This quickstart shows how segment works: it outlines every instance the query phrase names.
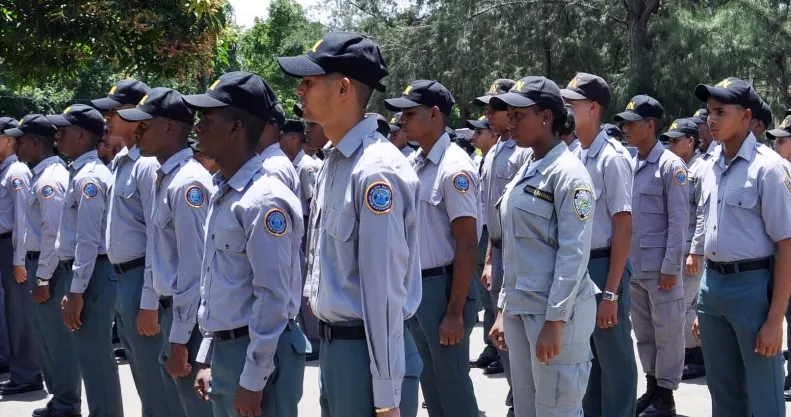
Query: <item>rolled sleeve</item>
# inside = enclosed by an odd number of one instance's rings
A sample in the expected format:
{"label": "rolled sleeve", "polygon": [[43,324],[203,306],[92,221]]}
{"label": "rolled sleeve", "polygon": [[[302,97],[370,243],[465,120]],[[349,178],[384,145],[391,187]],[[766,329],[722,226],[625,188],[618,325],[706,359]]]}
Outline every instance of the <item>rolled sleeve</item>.
{"label": "rolled sleeve", "polygon": [[66,186],[66,182],[59,182],[49,185],[53,188],[54,194],[49,198],[44,198],[40,192],[36,193],[41,211],[42,224],[41,231],[41,236],[40,255],[36,272],[36,277],[41,279],[48,280],[51,278],[58,265],[59,260],[56,245],[58,230],[63,209]]}
{"label": "rolled sleeve", "polygon": [[[570,320],[580,283],[586,274],[590,251],[594,212],[595,208],[595,191],[590,181],[579,178],[569,178],[560,180],[554,191],[555,198],[554,202],[558,228],[558,247],[554,271],[554,278],[550,288],[546,314],[546,321],[561,321],[566,322]],[[583,219],[575,208],[576,193],[588,192],[590,197],[589,205],[591,210]]]}
{"label": "rolled sleeve", "polygon": [[663,176],[667,198],[668,222],[666,249],[660,272],[667,275],[677,275],[681,273],[684,254],[686,250],[686,236],[689,225],[689,195],[686,183],[680,184],[677,180],[676,172],[683,171],[686,179],[687,175],[686,166],[679,160],[669,164]]}
{"label": "rolled sleeve", "polygon": [[791,237],[791,194],[791,173],[787,167],[780,163],[778,163],[766,170],[761,182],[761,216],[764,221],[766,234],[771,238],[773,242],[777,242],[787,239]]}
{"label": "rolled sleeve", "polygon": [[[83,293],[87,288],[91,278],[104,234],[103,221],[106,207],[105,196],[107,189],[106,185],[94,179],[84,179],[78,183],[80,196],[77,211],[76,244],[71,292],[76,293]],[[99,189],[97,195],[89,198],[84,191],[84,187],[91,182]]]}

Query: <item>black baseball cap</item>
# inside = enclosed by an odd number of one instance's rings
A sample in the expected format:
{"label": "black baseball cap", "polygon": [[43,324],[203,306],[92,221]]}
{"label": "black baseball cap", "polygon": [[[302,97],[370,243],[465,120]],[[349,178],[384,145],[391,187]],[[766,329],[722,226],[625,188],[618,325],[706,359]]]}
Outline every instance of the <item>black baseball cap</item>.
{"label": "black baseball cap", "polygon": [[699,84],[695,89],[695,94],[698,99],[705,102],[711,97],[720,102],[726,104],[737,104],[750,109],[755,113],[759,111],[761,107],[762,100],[753,87],[747,82],[741,79],[733,77],[729,77],[715,85],[709,85]]}
{"label": "black baseball cap", "polygon": [[403,113],[401,112],[397,112],[390,121],[389,124],[390,129],[390,133],[396,132],[396,131],[400,130],[400,120]]}
{"label": "black baseball cap", "polygon": [[478,97],[473,100],[473,104],[477,106],[486,106],[490,102],[491,97],[507,93],[516,83],[516,81],[509,79],[496,79],[492,84],[486,95]]}
{"label": "black baseball cap", "polygon": [[293,113],[298,117],[301,118],[303,117],[303,111],[301,103],[295,103],[292,108]]}
{"label": "black baseball cap", "polygon": [[762,100],[760,109],[758,111],[753,113],[752,118],[759,120],[763,122],[766,129],[772,128],[773,120],[773,115],[769,104]]}
{"label": "black baseball cap", "polygon": [[0,133],[4,133],[6,129],[7,130],[14,129],[18,127],[19,123],[16,119],[9,117],[0,117]]}
{"label": "black baseball cap", "polygon": [[624,121],[639,121],[645,118],[650,117],[661,119],[664,112],[663,106],[655,99],[647,95],[637,95],[629,101],[624,112],[615,115],[614,120],[619,122]]}
{"label": "black baseball cap", "polygon": [[455,129],[456,138],[456,142],[467,142],[471,143],[472,141],[474,129],[466,128]]}
{"label": "black baseball cap", "polygon": [[576,74],[574,78],[569,83],[566,88],[561,90],[561,94],[564,98],[572,100],[590,100],[598,103],[605,108],[610,104],[612,96],[609,86],[604,79],[596,75],[581,72]]}
{"label": "black baseball cap", "polygon": [[660,139],[664,141],[668,141],[672,138],[678,138],[684,136],[693,135],[698,133],[698,128],[696,123],[692,119],[688,118],[681,118],[683,119],[678,119],[673,122],[667,131],[660,135]]}
{"label": "black baseball cap", "polygon": [[253,73],[241,71],[224,73],[219,79],[212,83],[204,94],[191,95],[183,96],[183,100],[191,107],[195,109],[216,108],[231,106],[245,111],[266,121],[270,119],[270,114],[276,102],[274,91],[261,77]]}
{"label": "black baseball cap", "polygon": [[385,117],[380,114],[376,113],[366,113],[366,117],[372,116],[376,116],[377,126],[377,131],[386,137],[390,132],[390,125]]}
{"label": "black baseball cap", "polygon": [[367,37],[352,32],[334,32],[327,34],[312,47],[305,55],[290,57],[277,57],[278,62],[283,72],[292,77],[301,78],[307,76],[315,76],[332,73],[338,73],[354,79],[377,90],[385,91],[385,87],[380,81],[388,75],[387,65],[378,46]]}
{"label": "black baseball cap", "polygon": [[620,140],[624,140],[624,135],[622,130],[618,126],[608,123],[602,124],[602,129],[606,132],[609,137],[614,138]]}
{"label": "black baseball cap", "polygon": [[709,112],[707,108],[702,108],[698,110],[697,110],[691,119],[697,124],[699,124],[706,123],[709,115]]}
{"label": "black baseball cap", "polygon": [[120,110],[118,112],[119,116],[126,121],[137,122],[161,117],[190,124],[194,124],[194,114],[184,101],[182,95],[177,91],[169,88],[161,87],[150,89],[149,93],[142,98],[135,108]]}
{"label": "black baseball cap", "polygon": [[96,109],[90,106],[80,104],[76,104],[66,108],[62,114],[56,115],[50,115],[46,117],[50,124],[58,127],[78,126],[101,138],[104,134],[105,122],[101,113]]}
{"label": "black baseball cap", "polygon": [[[53,126],[46,116],[39,114],[31,114],[24,117],[17,123],[16,127],[7,128],[4,132],[7,135],[16,138],[23,136],[25,134],[34,134],[44,136],[54,136],[57,131],[57,127]],[[12,126],[17,121],[12,119],[4,124],[9,126]]]}
{"label": "black baseball cap", "polygon": [[770,130],[766,133],[767,137],[773,139],[777,137],[787,137],[791,136],[791,115],[785,118],[781,123],[778,128]]}
{"label": "black baseball cap", "polygon": [[445,128],[445,133],[449,136],[451,141],[455,141],[457,138],[457,134],[455,130],[447,126]]}
{"label": "black baseball cap", "polygon": [[466,126],[470,129],[474,130],[483,129],[490,129],[489,120],[484,116],[476,120],[467,120],[466,122]]}
{"label": "black baseball cap", "polygon": [[132,79],[126,79],[118,82],[111,88],[107,96],[104,98],[93,100],[90,103],[96,108],[103,111],[109,110],[124,105],[137,105],[142,98],[147,94],[150,89],[146,84],[140,81]]}
{"label": "black baseball cap", "polygon": [[285,112],[283,108],[281,103],[275,101],[275,103],[271,110],[270,116],[266,124],[274,125],[280,127],[282,127],[286,123],[286,119]]}
{"label": "black baseball cap", "polygon": [[437,106],[442,113],[450,116],[455,102],[453,96],[447,88],[437,81],[431,80],[415,80],[404,91],[400,97],[385,100],[385,106],[388,110],[395,111],[412,108],[422,105],[430,107]]}
{"label": "black baseball cap", "polygon": [[282,128],[283,133],[295,132],[300,133],[304,133],[305,129],[305,123],[300,120],[288,119],[284,124]]}
{"label": "black baseball cap", "polygon": [[506,109],[508,105],[515,107],[527,107],[535,105],[540,105],[555,110],[562,110],[564,106],[559,87],[551,80],[542,76],[529,76],[519,80],[509,92],[505,94],[492,97],[489,103],[490,107],[497,111],[501,111]]}

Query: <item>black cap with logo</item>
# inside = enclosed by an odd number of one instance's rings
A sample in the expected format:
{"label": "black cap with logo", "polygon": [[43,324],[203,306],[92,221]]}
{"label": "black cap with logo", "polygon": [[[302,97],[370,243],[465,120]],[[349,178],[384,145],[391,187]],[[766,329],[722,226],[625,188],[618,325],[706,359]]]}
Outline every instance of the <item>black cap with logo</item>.
{"label": "black cap with logo", "polygon": [[0,117],[0,134],[4,134],[5,130],[8,130],[17,128],[19,123],[16,119],[9,117]]}
{"label": "black cap with logo", "polygon": [[576,75],[569,83],[566,88],[561,90],[561,93],[564,98],[571,100],[590,100],[598,103],[605,108],[610,104],[612,96],[609,86],[603,78],[595,75],[581,72]]}
{"label": "black cap with logo", "polygon": [[292,57],[281,57],[277,58],[279,64],[284,73],[293,77],[300,78],[307,76],[315,76],[332,73],[338,73],[356,80],[377,90],[384,91],[385,87],[380,81],[389,74],[387,66],[378,46],[367,37],[352,32],[334,32],[327,34],[320,40],[304,55]]}
{"label": "black cap with logo", "polygon": [[484,116],[483,116],[477,120],[467,120],[466,122],[466,126],[470,129],[474,130],[483,129],[490,129],[489,119]]}
{"label": "black cap with logo", "polygon": [[779,137],[783,138],[791,136],[791,115],[786,117],[776,129],[769,130],[766,134],[770,139],[773,139]]}
{"label": "black cap with logo", "polygon": [[169,88],[157,87],[149,91],[149,93],[142,98],[135,108],[129,109],[119,110],[118,113],[121,118],[127,121],[135,122],[157,118],[165,118],[190,124],[194,123],[194,114],[184,101],[182,95],[177,91]]}
{"label": "black cap with logo", "polygon": [[217,108],[231,106],[245,111],[264,120],[269,120],[271,111],[276,103],[274,91],[261,77],[253,73],[241,71],[235,71],[224,74],[210,86],[204,94],[191,95],[183,96],[183,100],[191,107],[196,109]]}
{"label": "black cap with logo", "polygon": [[[31,114],[26,116],[16,124],[16,127],[5,128],[4,133],[7,135],[16,138],[20,137],[26,134],[34,134],[44,136],[54,136],[57,131],[57,127],[50,122],[46,116],[39,114]],[[4,124],[8,126],[13,126],[16,121],[12,119]],[[90,108],[94,111],[97,110]]]}
{"label": "black cap with logo", "polygon": [[285,133],[295,132],[298,133],[304,133],[305,129],[305,124],[301,120],[297,120],[289,119],[283,124],[282,128],[282,132]]}
{"label": "black cap with logo", "polygon": [[404,91],[400,97],[385,100],[385,106],[388,110],[395,111],[412,108],[419,106],[437,107],[444,114],[450,116],[455,102],[453,97],[449,90],[437,81],[429,80],[416,80],[409,85]]}
{"label": "black cap with logo", "polygon": [[661,119],[664,113],[664,107],[655,99],[647,95],[637,95],[628,102],[624,112],[615,115],[614,120],[619,122],[624,121],[639,121],[649,117]]}
{"label": "black cap with logo", "polygon": [[715,85],[709,85],[699,84],[695,89],[695,94],[698,99],[705,102],[711,97],[724,104],[736,104],[750,109],[755,113],[761,109],[762,100],[753,87],[747,82],[741,79],[733,77],[729,77]]}
{"label": "black cap with logo", "polygon": [[375,116],[377,123],[377,131],[385,136],[389,135],[390,131],[390,125],[387,120],[383,115],[376,113],[366,113],[365,117]]}
{"label": "black cap with logo", "polygon": [[91,104],[96,108],[103,111],[109,110],[124,105],[135,105],[147,94],[150,89],[146,84],[140,81],[132,79],[128,79],[120,81],[113,86],[106,97],[100,99],[92,100]]}
{"label": "black cap with logo", "polygon": [[688,118],[682,118],[674,121],[671,125],[668,130],[660,135],[660,139],[664,141],[668,141],[673,138],[679,138],[685,136],[694,135],[698,133],[698,128],[696,123],[692,119]]}
{"label": "black cap with logo", "polygon": [[505,94],[492,97],[489,104],[494,110],[501,111],[506,109],[509,105],[513,107],[527,107],[535,105],[540,105],[555,111],[563,111],[564,106],[559,87],[552,81],[542,76],[529,76],[519,80],[509,92]]}
{"label": "black cap with logo", "polygon": [[47,116],[47,120],[54,126],[59,127],[78,126],[101,138],[104,134],[105,122],[101,113],[93,107],[79,104],[75,104],[65,109],[63,113],[58,115],[53,115]]}
{"label": "black cap with logo", "polygon": [[397,132],[400,128],[400,120],[403,113],[401,112],[397,112],[389,122],[390,132],[391,133]]}
{"label": "black cap with logo", "polygon": [[766,129],[771,129],[773,126],[773,116],[770,105],[762,100],[760,109],[756,112],[753,113],[752,118],[759,120],[763,122]]}
{"label": "black cap with logo", "polygon": [[473,100],[473,104],[477,106],[486,106],[489,102],[492,97],[498,95],[504,94],[508,92],[516,83],[516,81],[509,79],[496,79],[492,84],[486,95],[478,97]]}
{"label": "black cap with logo", "polygon": [[709,112],[707,108],[702,108],[698,110],[697,110],[691,119],[697,124],[699,124],[706,123],[709,115]]}
{"label": "black cap with logo", "polygon": [[284,109],[281,103],[277,102],[275,98],[275,105],[272,107],[269,119],[268,118],[267,124],[273,125],[278,127],[282,127],[286,122],[286,118]]}
{"label": "black cap with logo", "polygon": [[609,137],[617,139],[620,141],[624,140],[624,135],[622,130],[618,126],[608,123],[604,123],[601,128],[606,132]]}

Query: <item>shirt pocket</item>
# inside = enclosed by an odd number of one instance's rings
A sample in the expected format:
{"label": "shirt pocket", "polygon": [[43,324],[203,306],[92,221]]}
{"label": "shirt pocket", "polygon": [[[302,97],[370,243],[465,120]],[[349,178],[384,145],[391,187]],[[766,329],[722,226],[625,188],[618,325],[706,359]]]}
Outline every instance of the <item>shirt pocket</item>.
{"label": "shirt pocket", "polygon": [[348,215],[332,209],[326,211],[326,217],[324,223],[325,232],[338,241],[345,242],[350,241],[355,234],[355,230],[357,226],[355,217]]}
{"label": "shirt pocket", "polygon": [[665,232],[642,235],[639,239],[640,257],[640,266],[642,271],[649,272],[660,271],[664,259],[667,242],[667,236]]}
{"label": "shirt pocket", "polygon": [[517,164],[511,161],[510,158],[501,158],[495,161],[496,164],[494,168],[495,175],[499,178],[504,179],[510,180],[514,176],[516,171],[518,168]]}
{"label": "shirt pocket", "polygon": [[640,213],[647,214],[665,214],[664,199],[664,187],[657,184],[647,184],[640,189]]}
{"label": "shirt pocket", "polygon": [[162,229],[166,228],[169,224],[172,218],[172,211],[167,205],[161,205],[155,208],[154,221],[154,225],[158,228]]}
{"label": "shirt pocket", "polygon": [[439,205],[442,201],[442,193],[437,184],[432,187],[421,187],[420,194],[420,199],[425,202],[429,204],[434,206]]}
{"label": "shirt pocket", "polygon": [[512,213],[518,217],[514,219],[514,235],[516,238],[547,239],[549,234],[551,220],[554,208],[552,204],[531,196],[530,198],[521,198],[514,202],[514,206],[517,210]]}
{"label": "shirt pocket", "polygon": [[337,210],[329,209],[323,222],[325,231],[330,237],[327,243],[327,247],[323,249],[334,259],[341,260],[335,265],[339,270],[342,276],[350,276],[354,274],[357,269],[357,257],[355,252],[357,231],[356,232],[357,224],[356,217],[343,213]]}
{"label": "shirt pocket", "polygon": [[244,253],[246,247],[247,239],[243,231],[217,229],[214,233],[214,245],[217,250],[235,253]]}
{"label": "shirt pocket", "polygon": [[729,207],[750,210],[755,209],[758,204],[759,198],[758,194],[756,192],[748,191],[739,191],[733,190],[725,192],[725,202]]}
{"label": "shirt pocket", "polygon": [[116,195],[122,198],[127,199],[131,198],[134,194],[137,188],[137,181],[134,176],[130,175],[126,180],[126,181],[121,184],[116,184],[117,186]]}

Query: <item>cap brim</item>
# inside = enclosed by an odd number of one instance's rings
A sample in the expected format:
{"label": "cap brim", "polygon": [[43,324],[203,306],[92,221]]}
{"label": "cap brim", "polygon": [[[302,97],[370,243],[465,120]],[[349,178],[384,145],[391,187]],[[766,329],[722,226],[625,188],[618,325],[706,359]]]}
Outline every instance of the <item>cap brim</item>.
{"label": "cap brim", "polygon": [[6,130],[2,133],[11,137],[20,137],[24,135],[25,133],[19,129],[17,128],[13,128],[11,129]]}
{"label": "cap brim", "polygon": [[509,106],[523,108],[532,106],[536,104],[533,100],[517,93],[510,92],[492,97],[488,104],[494,109],[500,111],[505,110]]}
{"label": "cap brim", "polygon": [[706,102],[710,97],[724,104],[736,104],[737,100],[733,93],[728,90],[716,86],[712,86],[701,84],[695,87],[695,96],[703,102]]}
{"label": "cap brim", "polygon": [[488,129],[489,127],[488,125],[480,121],[476,120],[470,120],[466,121],[466,127],[473,130],[480,129]]}
{"label": "cap brim", "polygon": [[774,129],[767,132],[767,136],[776,137],[787,137],[791,136],[791,132],[789,132],[783,129]]}
{"label": "cap brim", "polygon": [[229,106],[229,104],[225,103],[206,94],[199,94],[195,95],[187,95],[182,97],[183,101],[190,107],[195,109],[210,108],[216,108]]}
{"label": "cap brim", "polygon": [[300,56],[286,57],[278,57],[277,60],[283,72],[290,76],[298,78],[309,76],[314,76],[326,74],[325,70],[315,62],[305,55]]}
{"label": "cap brim", "polygon": [[50,115],[46,116],[47,120],[53,125],[57,127],[67,127],[73,125],[65,119],[66,118],[61,115]]}
{"label": "cap brim", "polygon": [[113,99],[106,97],[105,98],[97,99],[91,101],[91,104],[97,109],[106,111],[120,106],[123,104]]}
{"label": "cap brim", "polygon": [[585,100],[588,98],[583,95],[572,90],[568,89],[561,89],[560,92],[562,97],[567,99],[574,100]]}
{"label": "cap brim", "polygon": [[702,124],[707,122],[707,119],[706,119],[699,117],[691,117],[693,118],[689,118],[696,124]]}
{"label": "cap brim", "polygon": [[391,124],[389,124],[390,132],[391,133],[393,133],[398,131],[401,129],[399,125]]}
{"label": "cap brim", "polygon": [[489,104],[491,98],[495,96],[493,95],[486,95],[478,97],[477,97],[473,100],[473,104],[477,106],[484,107]]}
{"label": "cap brim", "polygon": [[681,137],[687,135],[683,132],[677,131],[669,131],[660,135],[660,138],[676,138]]}
{"label": "cap brim", "polygon": [[145,120],[153,119],[153,116],[137,108],[132,108],[128,109],[120,110],[119,109],[118,114],[123,120],[131,122],[137,122]]}
{"label": "cap brim", "polygon": [[403,97],[399,97],[397,98],[389,99],[385,100],[385,106],[388,110],[393,111],[399,111],[399,110],[412,108],[422,105],[410,100]]}
{"label": "cap brim", "polygon": [[643,117],[635,112],[627,111],[628,112],[623,112],[618,114],[614,116],[614,120],[619,122],[624,121],[638,121],[643,120]]}

